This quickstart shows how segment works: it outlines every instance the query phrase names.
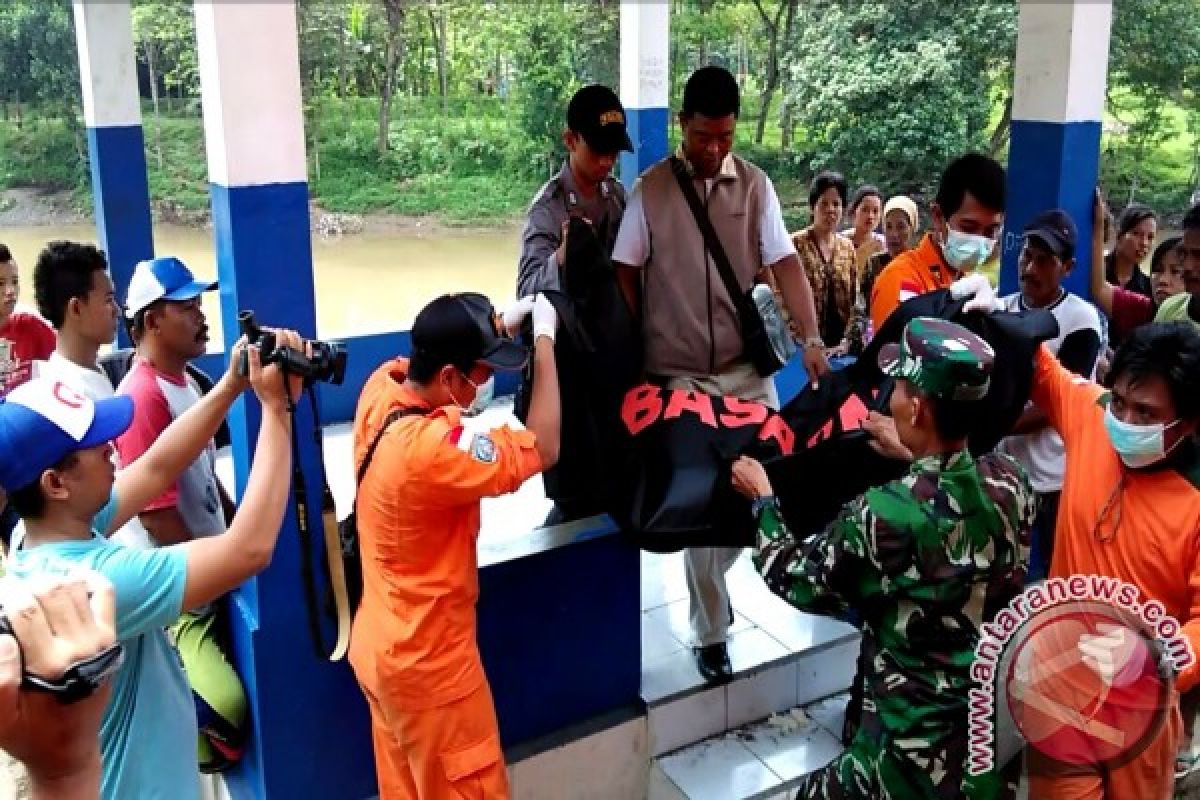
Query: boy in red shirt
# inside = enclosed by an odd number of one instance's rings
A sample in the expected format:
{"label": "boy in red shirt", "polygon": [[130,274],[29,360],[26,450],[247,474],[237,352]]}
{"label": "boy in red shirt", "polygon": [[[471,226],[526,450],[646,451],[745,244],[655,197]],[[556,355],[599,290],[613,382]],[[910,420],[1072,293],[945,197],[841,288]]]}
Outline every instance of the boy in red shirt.
{"label": "boy in red shirt", "polygon": [[[55,350],[56,340],[53,330],[36,315],[15,311],[19,295],[19,279],[17,265],[8,247],[0,243],[0,397],[4,396],[12,389],[29,380],[32,375],[32,361],[46,359]],[[12,531],[18,521],[16,515],[8,508],[5,493],[0,489],[0,539],[6,552]]]}
{"label": "boy in red shirt", "polygon": [[8,247],[0,243],[0,397],[31,378],[33,360],[45,360],[55,350],[55,335],[52,329],[36,315],[14,311],[19,295],[19,279],[17,266]]}

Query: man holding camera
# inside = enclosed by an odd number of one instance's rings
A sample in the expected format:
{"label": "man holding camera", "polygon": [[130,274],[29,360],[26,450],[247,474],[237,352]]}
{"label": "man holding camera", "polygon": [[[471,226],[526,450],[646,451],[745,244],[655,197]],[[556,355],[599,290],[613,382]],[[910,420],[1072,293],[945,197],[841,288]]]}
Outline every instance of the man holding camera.
{"label": "man holding camera", "polygon": [[[493,704],[476,642],[477,560],[481,499],[516,491],[527,479],[554,465],[558,457],[561,413],[554,354],[557,314],[543,294],[519,302],[499,320],[486,296],[459,293],[436,298],[419,313],[412,328],[412,356],[385,362],[367,381],[358,402],[354,425],[354,459],[359,480],[356,504],[363,562],[363,599],[353,624],[349,659],[370,707],[380,800],[442,799],[451,797],[508,798],[509,790]],[[508,339],[532,313],[534,381],[525,431],[501,427],[484,433],[465,429],[462,419],[483,410],[490,401],[494,370],[515,371],[524,367],[530,352]]]}
{"label": "man holding camera", "polygon": [[[116,633],[127,655],[113,681],[112,694],[101,723],[102,795],[106,800],[166,797],[191,800],[201,797],[196,765],[196,711],[179,658],[164,631],[184,611],[208,604],[266,568],[272,557],[288,498],[291,463],[289,402],[299,394],[301,380],[288,376],[286,387],[279,367],[262,367],[257,348],[238,344],[229,362],[237,365],[246,351],[250,384],[262,403],[261,425],[241,509],[226,532],[167,547],[140,550],[109,542],[105,537],[170,488],[203,451],[247,382],[231,370],[199,403],[172,423],[139,460],[115,474],[111,442],[130,426],[135,404],[125,395],[94,402],[58,381],[33,379],[0,401],[0,484],[27,526],[23,547],[13,553],[9,567],[19,577],[48,572],[60,574],[76,567],[98,571],[112,584],[116,597]],[[306,344],[292,331],[276,332],[280,344],[302,351]]]}
{"label": "man holding camera", "polygon": [[[118,393],[131,397],[136,411],[130,428],[115,441],[121,466],[128,467],[142,457],[173,421],[199,402],[203,392],[186,370],[189,361],[203,354],[208,340],[206,319],[200,306],[200,295],[216,288],[216,283],[198,281],[181,261],[169,256],[137,263],[127,293],[126,311],[137,349],[131,369],[118,387]],[[198,758],[202,771],[216,771],[239,759],[243,748],[246,701],[243,687],[221,644],[223,624],[216,604],[186,611],[171,629],[195,697],[199,724]],[[174,483],[139,512],[139,519],[156,546],[172,545],[222,533],[233,514],[233,504],[220,485],[215,472],[216,448],[212,440]]]}

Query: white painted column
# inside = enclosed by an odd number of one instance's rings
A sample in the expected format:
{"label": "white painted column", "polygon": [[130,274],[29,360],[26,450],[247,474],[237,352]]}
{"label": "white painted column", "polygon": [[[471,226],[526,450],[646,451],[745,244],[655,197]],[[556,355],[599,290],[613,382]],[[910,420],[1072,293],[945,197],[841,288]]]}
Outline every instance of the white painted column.
{"label": "white painted column", "polygon": [[666,0],[622,0],[620,7],[620,97],[626,110],[628,131],[635,148],[634,154],[621,154],[620,171],[622,181],[629,187],[641,172],[667,155],[669,115],[669,6]]}
{"label": "white painted column", "polygon": [[1017,290],[1017,263],[1023,226],[1038,212],[1060,207],[1071,215],[1078,229],[1077,265],[1067,280],[1069,290],[1086,297],[1090,264],[1092,197],[1097,181],[1112,15],[1112,0],[1064,0],[1060,2],[1021,0],[1014,82],[1013,119],[1008,168],[1008,202],[1000,288],[1005,291]]}
{"label": "white painted column", "polygon": [[[261,324],[295,329],[315,338],[316,326],[296,10],[294,3],[277,0],[258,2],[207,0],[194,5],[205,129],[226,353],[238,337],[237,311],[254,310]],[[313,438],[314,419],[303,401],[296,416],[298,456],[309,492],[309,542],[302,537],[294,504],[287,513],[271,568],[236,592],[232,625],[238,668],[245,682],[255,728],[243,763],[226,777],[233,797],[367,797],[376,792],[366,705],[346,662],[328,663],[314,645],[305,598],[305,563],[309,565],[324,597],[320,456]],[[260,416],[257,402],[240,401],[230,416],[237,483],[244,490]],[[332,642],[332,625],[325,625],[325,634]],[[291,481],[291,474],[275,476],[277,480]]]}
{"label": "white painted column", "polygon": [[152,226],[142,124],[132,32],[131,10],[129,1],[93,2],[74,1],[73,6],[97,231],[101,246],[106,252],[118,297],[123,299],[135,263],[153,256]]}

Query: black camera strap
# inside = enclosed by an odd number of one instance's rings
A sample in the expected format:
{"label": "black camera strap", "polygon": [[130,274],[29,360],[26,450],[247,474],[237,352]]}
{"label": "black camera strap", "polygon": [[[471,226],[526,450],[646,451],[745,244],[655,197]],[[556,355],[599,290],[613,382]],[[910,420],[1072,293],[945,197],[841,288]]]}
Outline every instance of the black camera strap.
{"label": "black camera strap", "polygon": [[[319,595],[313,563],[313,543],[310,523],[307,484],[300,458],[299,435],[297,428],[296,407],[288,391],[289,412],[292,416],[291,432],[293,471],[292,490],[300,539],[300,549],[299,558],[310,632],[315,650],[319,658],[326,659],[330,651],[326,648],[321,622]],[[318,419],[314,417],[315,436],[320,440],[321,434]],[[288,380],[288,371],[284,369],[284,380]],[[311,386],[303,390],[311,394],[313,390]],[[323,456],[319,448],[318,457],[323,461]]]}

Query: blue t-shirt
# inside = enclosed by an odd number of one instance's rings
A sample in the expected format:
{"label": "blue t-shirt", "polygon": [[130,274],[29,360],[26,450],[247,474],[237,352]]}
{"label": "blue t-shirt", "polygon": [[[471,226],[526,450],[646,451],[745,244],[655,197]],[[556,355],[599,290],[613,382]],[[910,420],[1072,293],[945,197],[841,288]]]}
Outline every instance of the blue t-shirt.
{"label": "blue t-shirt", "polygon": [[101,797],[108,800],[193,800],[201,795],[196,760],[197,723],[192,695],[180,660],[164,629],[180,616],[186,580],[186,555],[180,548],[134,549],[110,542],[96,531],[106,531],[116,511],[116,493],[93,520],[93,539],[49,543],[14,552],[10,568],[18,575],[62,572],[78,565],[104,575],[115,588],[117,637],[125,647],[125,660],[114,680],[100,730],[103,771]]}

